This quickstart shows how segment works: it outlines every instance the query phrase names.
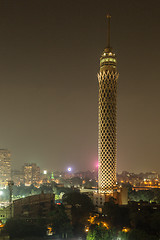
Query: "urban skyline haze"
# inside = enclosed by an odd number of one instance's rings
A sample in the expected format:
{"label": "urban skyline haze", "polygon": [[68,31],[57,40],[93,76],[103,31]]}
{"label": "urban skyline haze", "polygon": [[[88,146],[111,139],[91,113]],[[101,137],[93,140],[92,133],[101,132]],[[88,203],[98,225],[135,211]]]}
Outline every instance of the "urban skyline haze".
{"label": "urban skyline haze", "polygon": [[0,107],[1,111],[0,124],[0,148],[10,150],[14,169],[21,166],[26,162],[33,162],[38,164],[41,168],[57,170],[66,170],[68,166],[72,166],[73,170],[83,170],[92,169],[96,166],[98,159],[98,82],[97,75],[99,68],[99,59],[107,43],[107,28],[106,13],[110,13],[112,17],[111,22],[111,43],[117,56],[117,66],[119,74],[118,85],[117,143],[118,147],[117,158],[117,172],[125,170],[132,172],[160,171],[160,163],[159,159],[160,153],[159,143],[160,127],[160,112],[159,108],[160,96],[159,92],[160,84],[159,78],[160,40],[160,17],[159,12],[160,2],[156,0],[152,2],[147,0],[136,1],[132,0],[112,1],[104,0],[98,1],[72,0],[62,1],[48,0],[30,0],[26,1],[16,0],[0,0],[0,80],[1,84],[0,93]]}

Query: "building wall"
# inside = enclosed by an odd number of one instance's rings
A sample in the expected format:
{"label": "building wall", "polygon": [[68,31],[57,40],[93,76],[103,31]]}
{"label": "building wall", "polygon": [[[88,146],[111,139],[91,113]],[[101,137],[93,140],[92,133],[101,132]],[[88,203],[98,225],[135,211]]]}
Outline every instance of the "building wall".
{"label": "building wall", "polygon": [[24,181],[26,186],[30,186],[32,184],[39,186],[40,180],[40,168],[34,163],[28,164],[30,163],[26,163],[23,168],[24,174]]}
{"label": "building wall", "polygon": [[25,198],[15,200],[14,202],[13,200],[14,217],[36,218],[39,217],[46,217],[52,209],[55,203],[55,195],[53,194],[46,194],[42,193],[38,195],[29,196]]}
{"label": "building wall", "polygon": [[123,187],[120,192],[121,200],[121,205],[127,205],[128,203],[128,189],[124,187]]}
{"label": "building wall", "polygon": [[8,218],[9,219],[11,216],[10,206],[9,206],[5,208],[1,208],[0,211],[0,222],[3,224],[5,224]]}
{"label": "building wall", "polygon": [[0,186],[3,187],[4,187],[8,185],[8,181],[11,180],[11,156],[10,151],[9,151],[6,149],[0,149]]}

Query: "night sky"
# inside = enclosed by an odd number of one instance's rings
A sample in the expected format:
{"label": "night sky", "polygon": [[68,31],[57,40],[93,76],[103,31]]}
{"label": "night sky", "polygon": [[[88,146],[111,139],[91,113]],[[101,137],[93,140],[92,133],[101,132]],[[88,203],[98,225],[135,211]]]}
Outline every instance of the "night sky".
{"label": "night sky", "polygon": [[118,173],[124,170],[135,172],[155,171],[160,172],[160,72],[160,12],[160,0],[117,0],[111,1],[103,0],[5,0],[0,0],[0,148],[8,148],[12,154],[12,167],[18,168],[26,162],[36,162],[42,169],[65,170],[68,166],[72,166],[74,170],[91,170],[95,167],[97,160],[98,114],[98,87],[97,74],[99,70],[99,58],[106,46],[107,32],[106,14],[109,12],[112,16],[111,23],[111,44],[117,55],[119,76],[118,85],[118,106],[117,133],[118,143],[117,166]]}

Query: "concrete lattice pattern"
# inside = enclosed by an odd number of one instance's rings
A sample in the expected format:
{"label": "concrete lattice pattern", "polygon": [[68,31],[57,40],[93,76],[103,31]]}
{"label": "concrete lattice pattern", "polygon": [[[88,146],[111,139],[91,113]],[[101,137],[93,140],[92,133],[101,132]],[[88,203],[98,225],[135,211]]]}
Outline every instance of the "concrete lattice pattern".
{"label": "concrete lattice pattern", "polygon": [[[114,64],[108,61],[106,57],[108,51],[101,56],[105,56],[106,61],[104,61],[104,57],[101,57],[101,63],[102,61],[100,72],[98,75],[99,89],[99,127],[98,150],[98,156],[99,164],[98,173],[98,177],[99,193],[107,193],[109,194],[113,192],[113,189],[116,183],[116,162],[117,140],[116,136],[117,108],[117,82],[118,74],[116,71],[115,53],[114,56]],[[103,63],[105,62],[108,64]]]}

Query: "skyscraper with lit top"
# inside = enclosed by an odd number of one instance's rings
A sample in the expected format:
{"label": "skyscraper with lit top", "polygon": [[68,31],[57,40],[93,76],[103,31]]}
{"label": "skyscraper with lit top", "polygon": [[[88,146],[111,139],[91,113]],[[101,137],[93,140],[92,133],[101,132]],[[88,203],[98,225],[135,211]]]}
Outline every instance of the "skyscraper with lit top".
{"label": "skyscraper with lit top", "polygon": [[110,45],[110,22],[111,16],[107,15],[108,24],[107,35],[107,46],[104,50],[101,56],[100,61],[100,70],[98,74],[99,92],[99,98],[98,133],[98,159],[99,163],[98,172],[98,183],[99,193],[109,194],[113,193],[113,190],[116,183],[116,162],[117,140],[116,134],[117,116],[117,81],[118,77],[116,56],[112,49]]}

